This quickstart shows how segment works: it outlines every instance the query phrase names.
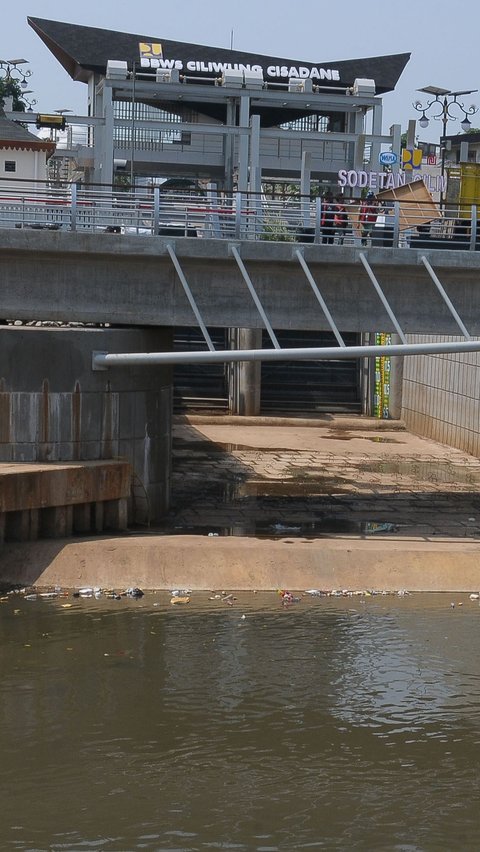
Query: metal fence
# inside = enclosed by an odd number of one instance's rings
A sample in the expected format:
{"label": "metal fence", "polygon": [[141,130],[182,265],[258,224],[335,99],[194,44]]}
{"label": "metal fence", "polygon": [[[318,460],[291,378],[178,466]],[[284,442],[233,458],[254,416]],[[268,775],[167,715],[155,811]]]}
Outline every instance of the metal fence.
{"label": "metal fence", "polygon": [[90,187],[74,184],[52,187],[47,184],[0,181],[0,228],[36,229],[102,233],[132,234],[140,236],[186,237],[363,246],[403,247],[475,250],[480,248],[480,229],[477,225],[477,205],[462,208],[450,206],[442,212],[436,207],[396,201],[380,202],[368,223],[362,222],[361,201],[344,201],[345,211],[341,224],[335,202],[331,208],[319,198],[295,197],[280,201],[270,199],[261,194],[237,193],[229,196],[209,191],[202,194],[162,191],[161,186],[137,192]]}

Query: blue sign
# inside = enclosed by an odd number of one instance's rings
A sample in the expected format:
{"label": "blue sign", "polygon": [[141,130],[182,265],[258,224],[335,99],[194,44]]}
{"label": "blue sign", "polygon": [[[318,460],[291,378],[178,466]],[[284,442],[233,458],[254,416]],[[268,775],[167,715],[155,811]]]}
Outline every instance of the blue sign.
{"label": "blue sign", "polygon": [[379,163],[383,165],[393,165],[397,163],[398,157],[396,153],[389,151],[380,153],[379,158]]}

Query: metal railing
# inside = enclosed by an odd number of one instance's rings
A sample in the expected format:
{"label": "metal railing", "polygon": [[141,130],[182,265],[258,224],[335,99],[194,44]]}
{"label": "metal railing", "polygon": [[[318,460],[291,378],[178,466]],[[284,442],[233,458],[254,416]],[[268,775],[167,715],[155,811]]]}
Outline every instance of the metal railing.
{"label": "metal railing", "polygon": [[362,222],[360,201],[345,201],[345,215],[342,227],[336,217],[338,211],[328,209],[322,200],[299,197],[277,200],[266,198],[263,194],[241,193],[226,195],[211,191],[202,193],[163,192],[161,186],[134,192],[119,189],[71,184],[54,186],[41,182],[9,181],[1,179],[0,184],[0,228],[20,228],[105,233],[246,240],[336,245],[471,250],[480,249],[480,226],[477,222],[477,206],[450,206],[441,213],[435,205],[415,202],[388,202],[379,204],[371,222],[366,225]]}

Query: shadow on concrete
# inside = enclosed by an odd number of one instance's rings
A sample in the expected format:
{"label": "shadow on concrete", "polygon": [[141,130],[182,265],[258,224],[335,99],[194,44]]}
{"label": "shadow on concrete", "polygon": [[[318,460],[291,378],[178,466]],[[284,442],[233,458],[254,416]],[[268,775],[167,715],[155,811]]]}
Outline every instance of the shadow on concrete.
{"label": "shadow on concrete", "polygon": [[[221,444],[209,440],[191,424],[183,423],[174,440],[171,509],[162,526],[150,531],[186,534],[237,535],[263,537],[320,538],[349,535],[360,537],[382,536],[432,538],[480,538],[480,475],[452,464],[448,459],[411,459],[400,454],[388,459],[368,458],[352,461],[346,456],[332,458],[332,465],[303,465],[293,450],[279,448],[265,449],[242,444]],[[275,478],[259,472],[258,460],[265,464],[269,456],[278,469]],[[290,463],[279,460],[284,453],[291,453]],[[343,462],[343,467],[335,464],[337,460]],[[234,454],[239,450],[242,458]]]}

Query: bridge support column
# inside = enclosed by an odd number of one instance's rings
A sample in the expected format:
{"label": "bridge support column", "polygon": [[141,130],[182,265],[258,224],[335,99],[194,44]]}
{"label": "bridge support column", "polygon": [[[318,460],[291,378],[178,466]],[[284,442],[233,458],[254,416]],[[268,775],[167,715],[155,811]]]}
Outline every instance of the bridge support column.
{"label": "bridge support column", "polygon": [[[155,522],[163,516],[169,504],[171,452],[172,370],[170,366],[129,367],[100,371],[92,371],[92,351],[135,352],[168,350],[173,346],[171,329],[125,329],[24,327],[2,326],[0,341],[0,408],[3,417],[0,432],[0,462],[78,462],[120,458],[130,462],[135,481],[140,483],[148,504],[148,519]],[[96,517],[95,523],[102,528],[106,523],[118,529],[126,526],[124,503],[105,507],[105,518]],[[18,517],[19,536],[30,535],[28,517]],[[51,517],[52,535],[62,527],[63,521],[58,515]],[[129,500],[129,520],[135,521],[135,500]],[[88,517],[76,517],[76,525],[88,524]],[[71,520],[66,519],[66,531],[71,527]]]}
{"label": "bridge support column", "polygon": [[[398,420],[402,418],[403,384],[404,362],[404,356],[391,356],[390,383],[390,400],[389,407],[391,419]],[[392,334],[392,346],[401,343],[400,337],[396,334]]]}
{"label": "bridge support column", "polygon": [[[245,416],[257,416],[260,412],[261,388],[261,362],[238,362],[231,365],[230,380],[230,413]],[[260,349],[262,344],[262,329],[231,329],[235,348],[242,349]]]}

